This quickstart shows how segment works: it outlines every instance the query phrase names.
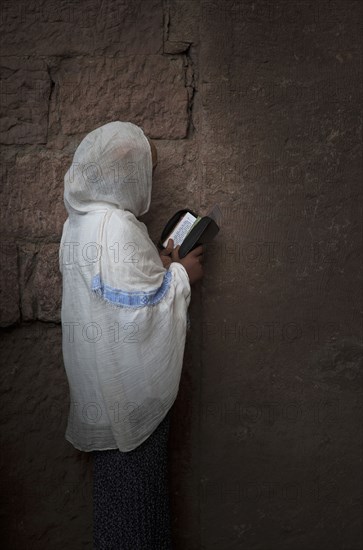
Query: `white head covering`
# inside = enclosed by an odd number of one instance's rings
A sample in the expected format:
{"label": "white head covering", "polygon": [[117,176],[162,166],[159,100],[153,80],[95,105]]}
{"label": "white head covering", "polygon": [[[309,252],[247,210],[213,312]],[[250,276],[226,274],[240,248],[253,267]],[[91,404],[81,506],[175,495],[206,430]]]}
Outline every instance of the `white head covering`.
{"label": "white head covering", "polygon": [[173,261],[168,270],[164,268],[157,249],[149,237],[146,226],[135,218],[149,211],[152,183],[152,159],[150,145],[141,128],[131,123],[116,121],[101,126],[87,135],[76,150],[72,164],[65,176],[64,202],[69,216],[64,224],[59,256],[63,282],[62,307],[61,311],[63,358],[68,380],[71,400],[66,437],[77,449],[87,451],[117,448],[122,451],[133,450],[149,437],[170,409],[178,393],[185,343],[187,315],[191,292],[188,274],[182,264]]}

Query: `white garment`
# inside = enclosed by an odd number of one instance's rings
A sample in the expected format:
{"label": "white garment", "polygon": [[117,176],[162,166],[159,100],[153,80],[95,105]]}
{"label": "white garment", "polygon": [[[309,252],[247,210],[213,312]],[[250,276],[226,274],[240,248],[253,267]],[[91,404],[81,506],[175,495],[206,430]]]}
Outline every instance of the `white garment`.
{"label": "white garment", "polygon": [[136,219],[149,210],[152,185],[152,159],[150,145],[141,128],[131,123],[117,121],[103,125],[87,135],[76,150],[72,164],[65,176],[64,201],[68,214],[63,230],[59,253],[59,265],[63,280],[62,306],[61,310],[63,359],[69,385],[71,401],[65,438],[76,448],[83,451],[118,449],[124,452],[133,450],[146,440],[164,418],[174,402],[178,392],[184,353],[188,308],[191,296],[191,289],[187,271],[180,263],[172,262],[168,270],[164,268],[157,248],[151,240],[146,225]]}

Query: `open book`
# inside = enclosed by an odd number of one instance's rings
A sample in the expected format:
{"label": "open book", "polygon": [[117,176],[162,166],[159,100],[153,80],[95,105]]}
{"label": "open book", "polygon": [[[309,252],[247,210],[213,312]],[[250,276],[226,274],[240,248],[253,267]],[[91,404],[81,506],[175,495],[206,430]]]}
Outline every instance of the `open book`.
{"label": "open book", "polygon": [[180,244],[180,257],[182,257],[199,244],[210,242],[218,233],[221,222],[222,215],[218,204],[214,206],[209,214],[201,216],[197,214],[189,209],[180,210],[169,220],[164,229],[161,240],[159,242],[159,248],[166,247],[170,238],[174,240],[174,247]]}
{"label": "open book", "polygon": [[202,218],[201,216],[196,217],[189,212],[182,217],[166,240],[163,242],[163,246],[166,247],[170,238],[174,239],[174,247],[181,245],[187,235],[191,230]]}

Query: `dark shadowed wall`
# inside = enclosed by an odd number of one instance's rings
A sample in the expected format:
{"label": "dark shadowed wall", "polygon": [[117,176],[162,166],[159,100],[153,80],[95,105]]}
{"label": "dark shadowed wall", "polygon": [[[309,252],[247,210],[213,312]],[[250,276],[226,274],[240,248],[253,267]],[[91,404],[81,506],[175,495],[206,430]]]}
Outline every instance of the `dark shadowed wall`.
{"label": "dark shadowed wall", "polygon": [[214,242],[206,247],[205,279],[192,289],[191,321],[179,394],[173,410],[170,446],[170,474],[175,548],[179,550],[358,550],[362,546],[361,501],[362,417],[361,174],[361,129],[362,59],[360,33],[361,1],[253,0],[233,1],[91,0],[75,2],[3,2],[1,8],[1,256],[2,396],[1,441],[2,548],[45,550],[92,548],[92,457],[76,450],[64,438],[69,405],[68,386],[62,362],[60,316],[61,280],[58,268],[59,243],[66,212],[63,203],[63,178],[78,144],[90,130],[112,120],[127,120],[139,125],[158,147],[159,161],[154,177],[151,209],[143,218],[154,242],[173,211],[186,206],[205,214],[217,202],[223,213],[222,229]]}

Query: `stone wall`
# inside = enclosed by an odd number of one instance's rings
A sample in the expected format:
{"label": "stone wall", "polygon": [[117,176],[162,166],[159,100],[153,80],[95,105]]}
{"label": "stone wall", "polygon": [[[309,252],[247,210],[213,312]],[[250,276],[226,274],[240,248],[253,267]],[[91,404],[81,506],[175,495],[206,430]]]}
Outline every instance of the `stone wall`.
{"label": "stone wall", "polygon": [[1,9],[1,252],[2,450],[1,456],[3,548],[22,549],[92,548],[92,464],[90,455],[75,450],[64,438],[69,402],[68,387],[62,362],[60,317],[61,279],[58,267],[59,243],[66,214],[63,202],[63,179],[79,141],[93,128],[117,119],[137,123],[158,146],[151,210],[143,217],[154,242],[173,211],[186,206],[205,214],[217,202],[223,213],[222,231],[207,249],[204,281],[192,289],[191,322],[179,395],[173,411],[170,447],[170,470],[175,548],[186,550],[226,550],[230,548],[304,550],[359,549],[362,543],[360,498],[361,454],[358,438],[362,416],[361,219],[361,97],[360,2],[355,0],[284,0],[134,0],[37,2],[3,2]]}

